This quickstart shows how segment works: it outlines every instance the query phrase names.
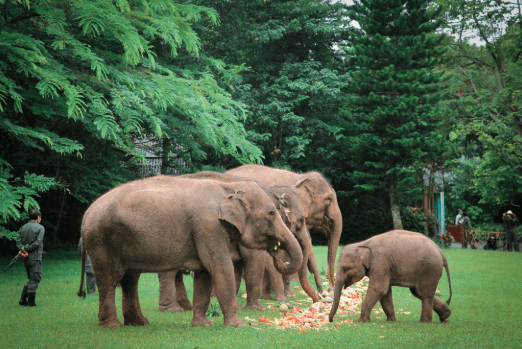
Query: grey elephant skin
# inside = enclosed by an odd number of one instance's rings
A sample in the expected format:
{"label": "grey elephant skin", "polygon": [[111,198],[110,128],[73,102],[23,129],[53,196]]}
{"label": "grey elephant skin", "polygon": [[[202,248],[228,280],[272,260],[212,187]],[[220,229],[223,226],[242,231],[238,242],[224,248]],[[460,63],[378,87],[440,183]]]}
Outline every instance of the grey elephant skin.
{"label": "grey elephant skin", "polygon": [[[194,270],[193,326],[207,326],[212,324],[206,317],[210,299],[210,291],[213,283],[223,315],[225,326],[241,326],[245,324],[236,316],[237,304],[233,265],[229,250],[230,245],[236,243],[249,248],[267,250],[275,260],[277,269],[291,273],[295,272],[302,266],[302,253],[299,244],[277,213],[275,206],[254,182],[221,183],[215,181],[173,178],[168,181],[157,181],[152,178],[132,182],[119,186],[97,199],[86,211],[82,224],[82,277],[79,295],[82,289],[86,251],[90,256],[99,292],[98,325],[109,328],[121,326],[117,318],[115,303],[115,288],[119,282],[122,290],[122,309],[125,325],[145,325],[149,323],[142,313],[138,296],[138,282],[140,274],[146,272],[156,273],[179,269]],[[289,265],[280,262],[274,249],[278,244],[290,257]]]}
{"label": "grey elephant skin", "polygon": [[[433,310],[437,313],[441,322],[445,322],[451,314],[449,307],[452,295],[451,280],[447,260],[440,248],[430,239],[419,233],[402,230],[396,230],[378,235],[359,243],[347,245],[342,250],[338,260],[333,304],[328,318],[332,323],[338,307],[343,287],[348,287],[366,276],[370,279],[368,289],[362,305],[360,318],[355,321],[364,322],[370,321],[370,314],[375,304],[379,301],[387,317],[387,321],[396,321],[392,295],[392,286],[408,287],[414,296],[422,300],[422,309],[420,322],[432,322],[432,314]],[[446,268],[450,292],[450,297],[445,304],[435,296],[436,289],[443,272]]]}
{"label": "grey elephant skin", "polygon": [[[177,178],[204,179],[230,183],[244,181],[251,181],[257,184],[267,195],[277,208],[278,212],[287,226],[300,244],[303,254],[303,263],[298,272],[300,282],[304,290],[315,302],[320,299],[308,281],[307,272],[307,265],[311,264],[310,257],[315,261],[310,236],[305,223],[305,213],[297,197],[289,187],[268,187],[252,179],[233,176],[228,174],[208,171],[198,173],[183,175]],[[266,251],[255,250],[237,246],[239,250],[232,252],[235,271],[236,288],[238,289],[243,270],[247,293],[247,299],[246,308],[264,311],[266,309],[259,301],[262,289],[263,277],[270,280],[276,294],[276,301],[286,301],[282,276],[275,268],[272,259]],[[159,311],[181,312],[192,309],[183,281],[181,271],[171,271],[166,273],[159,273],[160,289]],[[157,176],[153,179],[158,181],[167,180],[172,176]],[[315,264],[315,272],[317,275],[317,268]],[[285,255],[281,260],[286,261]],[[242,308],[238,303],[238,309]]]}
{"label": "grey elephant skin", "polygon": [[334,276],[335,260],[342,230],[342,216],[338,205],[336,193],[332,187],[319,172],[311,172],[300,174],[285,170],[259,165],[244,165],[225,172],[236,176],[252,178],[261,183],[270,187],[277,186],[285,186],[290,187],[297,196],[306,214],[306,224],[308,229],[313,229],[322,232],[328,239],[328,278],[330,286],[334,287]]}

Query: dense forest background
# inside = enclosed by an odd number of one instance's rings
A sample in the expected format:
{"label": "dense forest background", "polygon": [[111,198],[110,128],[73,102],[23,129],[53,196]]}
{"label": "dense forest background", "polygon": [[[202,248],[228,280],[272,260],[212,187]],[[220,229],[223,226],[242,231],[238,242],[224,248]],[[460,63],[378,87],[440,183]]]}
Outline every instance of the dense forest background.
{"label": "dense forest background", "polygon": [[[95,199],[116,185],[150,174],[143,165],[152,154],[159,162],[159,173],[176,174],[207,170],[222,171],[248,162],[300,171],[320,170],[336,190],[344,221],[341,243],[353,242],[399,226],[432,235],[435,195],[445,192],[448,221],[452,222],[459,206],[466,210],[475,224],[498,222],[500,210],[522,204],[522,14],[520,1],[448,0],[365,0],[350,2],[319,0],[139,0],[79,0],[75,1],[29,0],[2,0],[0,6],[0,249],[11,249],[17,231],[26,220],[28,207],[40,207],[46,232],[46,248],[59,248],[78,242],[82,214]],[[313,234],[314,243],[324,243],[321,234]]]}

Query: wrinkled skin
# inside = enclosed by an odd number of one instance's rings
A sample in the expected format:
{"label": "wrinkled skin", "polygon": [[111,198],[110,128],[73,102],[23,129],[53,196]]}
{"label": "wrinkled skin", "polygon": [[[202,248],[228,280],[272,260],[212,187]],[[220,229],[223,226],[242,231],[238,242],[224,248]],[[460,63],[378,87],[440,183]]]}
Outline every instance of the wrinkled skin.
{"label": "wrinkled skin", "polygon": [[342,216],[337,201],[336,193],[320,173],[316,172],[310,172],[303,174],[294,173],[290,171],[278,169],[260,165],[244,165],[227,171],[226,173],[237,176],[251,178],[263,184],[271,187],[276,186],[283,186],[290,187],[295,194],[297,195],[306,215],[306,224],[308,229],[313,229],[322,232],[328,239],[328,278],[330,287],[334,286],[334,275],[335,260],[342,230]]}
{"label": "wrinkled skin", "polygon": [[370,314],[377,301],[380,301],[383,310],[387,317],[387,321],[396,321],[392,295],[392,286],[408,287],[414,296],[422,300],[422,309],[420,322],[432,322],[432,314],[433,310],[437,313],[441,322],[445,322],[451,314],[449,307],[434,295],[444,267],[448,276],[450,296],[446,303],[450,304],[452,293],[450,276],[446,257],[437,245],[427,237],[419,233],[401,230],[396,230],[378,235],[359,243],[346,245],[341,252],[338,262],[334,295],[334,301],[328,318],[332,323],[338,307],[343,286],[348,287],[366,276],[370,279],[366,296],[362,304],[361,315],[357,321],[362,322],[370,321]]}
{"label": "wrinkled skin", "polygon": [[90,255],[99,291],[99,302],[98,325],[109,328],[121,326],[117,318],[115,304],[115,288],[119,282],[122,290],[122,308],[125,325],[145,325],[149,323],[141,311],[138,295],[138,282],[140,274],[146,272],[158,273],[179,269],[188,269],[194,271],[193,326],[207,326],[212,324],[206,317],[210,299],[210,291],[213,284],[224,318],[224,326],[241,326],[245,324],[236,316],[237,306],[236,290],[233,282],[234,276],[233,257],[230,252],[230,245],[237,244],[250,248],[268,251],[275,260],[278,256],[273,247],[279,245],[290,257],[291,261],[287,266],[278,260],[273,261],[281,271],[291,273],[296,271],[302,266],[302,253],[298,242],[283,222],[274,205],[263,191],[253,182],[220,183],[215,181],[193,180],[171,177],[159,181],[155,177],[124,184],[110,191],[95,201],[86,212],[82,224],[82,269],[84,265],[85,251]]}
{"label": "wrinkled skin", "polygon": [[[314,301],[319,301],[319,297],[310,284],[307,277],[307,267],[310,254],[314,257],[310,236],[304,223],[305,214],[296,195],[287,187],[267,187],[250,179],[237,177],[217,172],[204,171],[197,173],[177,176],[181,178],[214,180],[219,182],[232,183],[246,180],[256,182],[277,208],[280,215],[287,226],[297,239],[302,249],[303,255],[303,263],[298,271],[299,279],[303,288]],[[259,301],[264,276],[271,281],[278,301],[287,301],[281,272],[275,266],[269,254],[265,251],[249,249],[239,245],[237,250],[230,252],[237,257],[234,264],[235,270],[236,286],[238,290],[243,272],[247,293],[246,309],[265,310],[265,308]],[[160,311],[182,312],[191,309],[190,302],[187,297],[180,270],[165,273],[169,275],[159,275],[160,285]],[[281,260],[285,262],[289,260],[286,255],[281,255]],[[157,176],[158,181],[169,176]],[[237,309],[241,309],[239,303]],[[173,279],[177,280],[174,285]]]}

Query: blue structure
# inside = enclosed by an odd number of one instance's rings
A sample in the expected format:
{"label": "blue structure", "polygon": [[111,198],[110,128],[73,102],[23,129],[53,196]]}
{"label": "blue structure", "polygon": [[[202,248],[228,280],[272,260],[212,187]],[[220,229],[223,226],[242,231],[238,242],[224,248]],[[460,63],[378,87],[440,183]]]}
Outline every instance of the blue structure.
{"label": "blue structure", "polygon": [[445,216],[445,206],[444,193],[442,192],[441,191],[440,196],[436,197],[435,214],[437,230],[437,235],[441,236],[441,235],[446,233]]}

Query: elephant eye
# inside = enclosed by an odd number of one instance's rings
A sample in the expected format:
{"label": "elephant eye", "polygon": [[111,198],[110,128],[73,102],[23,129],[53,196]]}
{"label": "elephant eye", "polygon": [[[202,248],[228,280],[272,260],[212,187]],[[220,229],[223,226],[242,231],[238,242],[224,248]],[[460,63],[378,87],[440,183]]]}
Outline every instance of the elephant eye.
{"label": "elephant eye", "polygon": [[331,198],[326,198],[324,201],[327,206],[331,204],[332,200]]}
{"label": "elephant eye", "polygon": [[276,212],[274,211],[270,211],[269,214],[271,216],[274,218],[276,217]]}

